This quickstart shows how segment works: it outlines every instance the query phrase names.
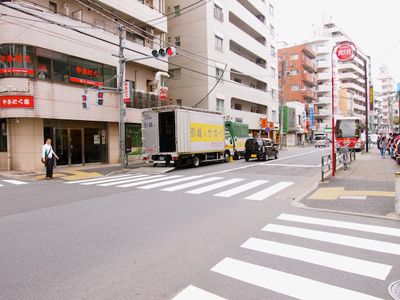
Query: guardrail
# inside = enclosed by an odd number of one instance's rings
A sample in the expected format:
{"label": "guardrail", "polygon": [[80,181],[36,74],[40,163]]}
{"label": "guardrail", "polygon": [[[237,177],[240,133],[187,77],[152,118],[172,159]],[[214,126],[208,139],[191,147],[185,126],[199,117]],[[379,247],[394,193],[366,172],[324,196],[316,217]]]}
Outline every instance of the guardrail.
{"label": "guardrail", "polygon": [[[343,166],[343,170],[346,171],[348,167],[348,166],[352,161],[356,159],[355,148],[349,148],[347,145],[346,147],[342,147],[338,148],[337,152],[335,152],[335,163],[336,161],[335,167],[336,171],[341,164]],[[325,174],[332,170],[332,154],[324,156],[321,157],[321,181],[324,182],[325,176]]]}

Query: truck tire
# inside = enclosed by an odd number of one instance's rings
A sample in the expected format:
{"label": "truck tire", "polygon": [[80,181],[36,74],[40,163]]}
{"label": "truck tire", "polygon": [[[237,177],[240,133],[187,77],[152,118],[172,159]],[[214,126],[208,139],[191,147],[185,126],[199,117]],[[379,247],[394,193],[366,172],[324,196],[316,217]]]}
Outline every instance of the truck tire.
{"label": "truck tire", "polygon": [[225,152],[224,157],[224,162],[226,163],[230,161],[230,154],[227,152]]}
{"label": "truck tire", "polygon": [[269,159],[269,157],[267,153],[265,153],[263,157],[263,161],[268,161]]}
{"label": "truck tire", "polygon": [[195,168],[199,166],[200,166],[200,158],[197,156],[193,156],[191,160],[191,166]]}

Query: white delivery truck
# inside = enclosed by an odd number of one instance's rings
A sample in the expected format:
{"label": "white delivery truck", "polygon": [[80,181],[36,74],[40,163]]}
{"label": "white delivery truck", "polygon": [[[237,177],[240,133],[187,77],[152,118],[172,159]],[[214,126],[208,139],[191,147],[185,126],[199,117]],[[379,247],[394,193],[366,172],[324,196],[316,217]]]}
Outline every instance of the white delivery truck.
{"label": "white delivery truck", "polygon": [[198,167],[202,162],[221,161],[229,162],[230,158],[230,153],[225,148],[225,137],[224,118],[221,113],[187,107],[177,106],[168,106],[148,109],[142,112],[142,133],[143,155],[144,161],[152,161],[154,165],[163,164],[167,166],[183,164],[188,164],[194,167]]}

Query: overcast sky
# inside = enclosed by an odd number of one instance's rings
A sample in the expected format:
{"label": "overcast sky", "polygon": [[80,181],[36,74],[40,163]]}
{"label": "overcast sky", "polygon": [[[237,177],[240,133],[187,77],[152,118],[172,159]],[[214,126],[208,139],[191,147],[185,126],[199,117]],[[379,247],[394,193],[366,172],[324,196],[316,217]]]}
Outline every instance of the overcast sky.
{"label": "overcast sky", "polygon": [[[363,52],[371,57],[373,77],[377,77],[379,68],[382,64],[386,64],[389,68],[389,73],[395,78],[396,82],[400,82],[400,0],[381,0],[377,1],[359,0],[275,0],[275,28],[277,35],[277,42],[284,41],[290,45],[295,43],[299,44],[310,39],[312,32],[312,23],[320,16],[322,11],[328,11],[332,16],[333,20],[352,40]],[[278,48],[282,47],[282,44],[278,43]]]}

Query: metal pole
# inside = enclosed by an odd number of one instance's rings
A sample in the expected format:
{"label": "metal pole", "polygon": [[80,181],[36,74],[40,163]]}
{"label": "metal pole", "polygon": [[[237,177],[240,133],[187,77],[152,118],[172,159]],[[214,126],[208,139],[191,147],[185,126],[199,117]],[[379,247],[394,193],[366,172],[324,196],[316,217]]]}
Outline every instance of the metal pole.
{"label": "metal pole", "polygon": [[119,121],[119,130],[120,152],[121,168],[124,168],[125,164],[124,165],[125,155],[125,119],[124,121],[125,114],[123,98],[124,96],[124,75],[125,61],[123,53],[125,46],[125,42],[123,38],[123,27],[121,24],[119,27],[119,85],[118,89],[120,98],[119,101],[120,116]]}
{"label": "metal pole", "polygon": [[368,153],[369,146],[368,135],[369,128],[368,123],[368,108],[369,104],[368,97],[368,93],[367,74],[367,59],[364,59],[364,70],[365,92],[365,103],[366,115],[365,120],[366,128],[365,132],[366,148],[366,153]]}
{"label": "metal pole", "polygon": [[335,176],[336,164],[335,149],[336,145],[335,140],[335,131],[334,112],[334,71],[333,67],[334,67],[333,59],[333,55],[335,48],[336,50],[336,45],[335,45],[332,50],[331,55],[331,69],[332,76],[331,80],[332,90],[331,89],[332,97],[332,104],[331,102],[332,108],[332,176]]}
{"label": "metal pole", "polygon": [[400,172],[396,172],[395,175],[395,214],[398,216],[400,216]]}
{"label": "metal pole", "polygon": [[281,96],[280,115],[280,149],[282,149],[283,141],[283,122],[284,118],[283,117],[284,97],[284,93],[285,77],[286,65],[285,54],[286,54],[283,50],[282,57],[282,65],[281,84]]}

